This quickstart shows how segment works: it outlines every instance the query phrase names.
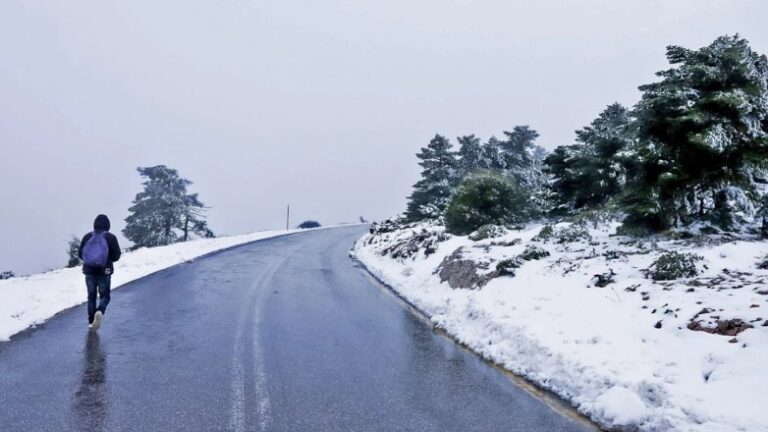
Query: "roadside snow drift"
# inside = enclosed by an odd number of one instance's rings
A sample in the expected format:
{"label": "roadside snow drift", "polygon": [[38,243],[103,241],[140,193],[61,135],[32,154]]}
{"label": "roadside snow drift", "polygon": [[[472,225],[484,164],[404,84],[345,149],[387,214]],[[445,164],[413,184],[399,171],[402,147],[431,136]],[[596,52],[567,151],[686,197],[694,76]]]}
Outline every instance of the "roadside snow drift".
{"label": "roadside snow drift", "polygon": [[[617,223],[573,224],[563,223],[553,226],[533,225],[519,231],[502,232],[501,236],[477,241],[445,234],[443,227],[426,224],[380,230],[359,240],[353,253],[378,277],[427,314],[435,324],[484,357],[562,397],[603,427],[618,430],[719,432],[738,431],[768,431],[768,411],[765,407],[765,392],[768,387],[768,271],[757,267],[768,252],[768,242],[700,239],[696,242],[639,240],[614,235]],[[696,276],[658,282],[646,277],[659,256],[672,251],[696,254]]]}
{"label": "roadside snow drift", "polygon": [[[0,341],[7,340],[13,335],[31,326],[42,323],[60,311],[85,302],[86,292],[83,275],[80,267],[55,270],[46,273],[0,281]],[[197,240],[153,248],[143,248],[132,252],[124,253],[119,262],[115,263],[115,273],[112,278],[112,289],[117,288],[124,284],[175,265],[192,260],[206,254],[238,245],[291,233],[298,230],[288,231],[268,231],[236,236]]]}

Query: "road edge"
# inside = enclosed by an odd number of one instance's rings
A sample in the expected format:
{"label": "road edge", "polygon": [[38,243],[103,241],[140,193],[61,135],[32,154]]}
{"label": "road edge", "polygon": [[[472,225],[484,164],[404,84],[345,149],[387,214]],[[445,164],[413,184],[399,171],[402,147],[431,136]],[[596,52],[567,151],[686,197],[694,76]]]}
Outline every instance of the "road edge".
{"label": "road edge", "polygon": [[405,297],[373,270],[364,262],[357,257],[355,250],[362,237],[355,242],[349,252],[349,257],[359,269],[383,290],[394,297],[402,303],[404,307],[421,320],[431,325],[433,332],[450,340],[455,344],[480,359],[487,364],[503,373],[516,385],[527,393],[544,403],[558,413],[590,428],[597,432],[605,431],[609,432],[613,429],[604,429],[587,416],[579,412],[577,408],[566,399],[548,389],[541,387],[535,383],[507,369],[502,365],[487,358],[459,340],[455,336],[444,329],[434,324],[430,315],[420,307]]}

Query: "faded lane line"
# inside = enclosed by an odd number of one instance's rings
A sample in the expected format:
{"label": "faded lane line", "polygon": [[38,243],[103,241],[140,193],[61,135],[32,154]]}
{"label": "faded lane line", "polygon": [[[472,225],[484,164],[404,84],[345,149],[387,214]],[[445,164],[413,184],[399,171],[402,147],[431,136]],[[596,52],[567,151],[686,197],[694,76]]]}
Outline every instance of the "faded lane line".
{"label": "faded lane line", "polygon": [[[261,305],[264,292],[263,285],[274,277],[276,273],[293,253],[302,246],[286,248],[284,255],[263,269],[251,284],[247,292],[249,299],[245,304],[239,316],[232,361],[232,377],[231,384],[232,402],[230,410],[229,430],[236,432],[245,432],[247,428],[246,405],[246,373],[243,361],[245,357],[244,338],[245,330],[250,327],[253,332],[252,346],[253,372],[254,376],[253,387],[253,394],[256,401],[257,430],[266,432],[270,419],[270,401],[266,384],[266,373],[263,367],[263,356],[258,335],[261,322]],[[249,318],[251,322],[249,327]]]}
{"label": "faded lane line", "polygon": [[[246,432],[246,388],[245,367],[243,361],[245,357],[244,334],[250,317],[257,323],[255,315],[259,312],[258,304],[260,297],[260,288],[268,278],[272,276],[279,266],[280,261],[266,267],[253,281],[247,292],[249,299],[244,305],[239,316],[232,359],[231,400],[229,430],[235,432]],[[255,395],[259,406],[264,405],[269,406],[268,396],[266,392],[257,388]],[[260,411],[259,424],[267,424],[266,418],[267,410],[263,416]]]}

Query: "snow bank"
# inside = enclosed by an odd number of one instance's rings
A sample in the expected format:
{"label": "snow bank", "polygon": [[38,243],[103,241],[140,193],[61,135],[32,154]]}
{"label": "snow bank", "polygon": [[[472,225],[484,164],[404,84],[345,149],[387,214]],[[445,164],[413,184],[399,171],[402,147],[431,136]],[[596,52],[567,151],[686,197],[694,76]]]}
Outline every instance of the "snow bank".
{"label": "snow bank", "polygon": [[[60,311],[85,302],[86,295],[83,275],[79,267],[75,268],[54,270],[46,273],[0,281],[0,341],[7,340],[13,335],[29,327],[42,323]],[[115,264],[115,273],[112,278],[112,289],[153,273],[216,251],[258,240],[289,234],[300,230],[258,232],[245,235],[196,240],[162,247],[138,249],[132,252],[124,253],[120,261]]]}
{"label": "snow bank", "polygon": [[[559,395],[602,426],[622,430],[716,432],[739,431],[768,431],[768,410],[764,409],[763,393],[768,386],[768,328],[764,324],[768,318],[768,270],[757,269],[756,262],[768,253],[768,242],[751,241],[695,244],[669,241],[637,241],[613,235],[616,225],[589,226],[586,236],[565,241],[535,239],[543,225],[537,225],[496,238],[474,242],[465,237],[443,236],[427,257],[422,250],[392,258],[393,250],[415,238],[437,238],[423,233],[443,231],[441,227],[423,225],[364,237],[356,244],[354,253],[373,273],[431,317],[432,322],[481,355]],[[461,247],[464,257],[482,264],[480,272],[491,272],[499,261],[518,256],[529,244],[544,248],[551,254],[539,260],[522,261],[514,276],[497,277],[480,289],[454,289],[441,281],[437,271],[444,259]],[[702,257],[697,277],[663,282],[646,279],[643,272],[665,251],[692,252]],[[688,326],[693,320],[705,328],[714,328],[720,320],[740,319],[753,327],[731,336],[690,330]],[[615,271],[615,282],[598,289],[594,275]],[[554,226],[555,233],[570,229],[569,223]]]}

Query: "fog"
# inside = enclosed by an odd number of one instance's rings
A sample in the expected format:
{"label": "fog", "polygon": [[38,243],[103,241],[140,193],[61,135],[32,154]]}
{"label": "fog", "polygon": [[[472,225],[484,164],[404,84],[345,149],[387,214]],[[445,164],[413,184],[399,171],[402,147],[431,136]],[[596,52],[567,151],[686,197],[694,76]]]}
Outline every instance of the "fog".
{"label": "fog", "polygon": [[141,186],[135,167],[166,164],[194,182],[191,188],[209,208],[209,225],[218,235],[284,227],[286,203],[292,206],[292,225],[310,217],[326,224],[387,217],[404,209],[406,198],[420,171],[414,155],[436,132],[452,137],[470,132],[485,138],[524,123],[540,131],[539,143],[548,149],[573,142],[573,131],[589,123],[607,105],[615,101],[631,105],[640,97],[636,86],[653,81],[655,72],[666,67],[665,46],[672,43],[697,49],[723,34],[741,33],[758,52],[768,53],[768,1],[622,1],[610,0],[552,1],[326,0],[317,2],[238,0],[89,1],[3,0],[0,6],[0,269],[26,274],[65,265],[67,238],[89,231],[95,214],[108,213],[115,233],[120,233],[131,201]]}

